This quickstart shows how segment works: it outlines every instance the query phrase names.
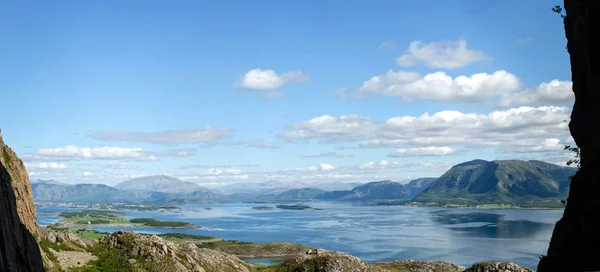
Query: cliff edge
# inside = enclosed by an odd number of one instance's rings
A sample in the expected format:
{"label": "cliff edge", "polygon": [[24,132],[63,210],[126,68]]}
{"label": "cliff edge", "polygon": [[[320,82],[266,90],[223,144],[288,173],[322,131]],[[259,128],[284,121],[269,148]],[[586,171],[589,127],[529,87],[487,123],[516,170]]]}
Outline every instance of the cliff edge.
{"label": "cliff edge", "polygon": [[37,223],[31,188],[28,176],[23,163],[9,147],[5,145],[0,131],[0,271],[44,271],[42,258],[39,246],[36,241],[37,231]]}

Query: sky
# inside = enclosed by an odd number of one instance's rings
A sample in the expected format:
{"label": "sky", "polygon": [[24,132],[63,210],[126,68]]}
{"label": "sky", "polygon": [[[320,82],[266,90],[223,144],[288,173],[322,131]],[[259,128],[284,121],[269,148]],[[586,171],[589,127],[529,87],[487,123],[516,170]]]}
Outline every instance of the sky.
{"label": "sky", "polygon": [[562,148],[573,143],[567,127],[573,101],[569,61],[561,18],[550,10],[556,4],[546,1],[390,1],[115,1],[6,1],[0,4],[0,124],[5,142],[24,160],[31,179],[53,179],[67,183],[102,183],[111,185],[134,177],[163,174],[213,187],[239,182],[262,182],[274,179],[283,182],[362,182],[387,179],[399,181],[441,175],[454,164],[475,159],[539,159],[562,165],[571,157]]}

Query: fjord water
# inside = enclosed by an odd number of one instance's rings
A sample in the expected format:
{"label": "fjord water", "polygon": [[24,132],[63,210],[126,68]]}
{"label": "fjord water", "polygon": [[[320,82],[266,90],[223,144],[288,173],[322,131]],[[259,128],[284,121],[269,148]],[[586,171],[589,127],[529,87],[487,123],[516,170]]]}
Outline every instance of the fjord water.
{"label": "fjord water", "polygon": [[[545,253],[555,223],[562,214],[562,210],[489,210],[430,208],[398,206],[370,206],[346,203],[310,202],[310,206],[324,210],[286,210],[264,211],[250,209],[258,204],[203,204],[185,205],[180,212],[142,211],[127,211],[126,217],[150,217],[167,221],[185,221],[203,227],[199,229],[179,229],[137,228],[125,229],[146,233],[155,233],[177,232],[213,236],[225,239],[262,243],[280,241],[302,244],[315,247],[346,252],[369,262],[412,259],[421,260],[440,260],[468,266],[476,262],[498,260],[511,261],[534,270],[541,255]],[[59,218],[44,212],[66,210],[66,208],[45,206],[38,209],[40,225],[56,222]],[[112,232],[123,228],[107,227],[92,227],[99,231]]]}

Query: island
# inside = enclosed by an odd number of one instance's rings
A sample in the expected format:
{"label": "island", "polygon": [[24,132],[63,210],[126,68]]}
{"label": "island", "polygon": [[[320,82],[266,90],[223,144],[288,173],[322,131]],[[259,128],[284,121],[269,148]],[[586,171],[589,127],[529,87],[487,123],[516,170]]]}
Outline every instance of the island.
{"label": "island", "polygon": [[295,210],[305,210],[312,209],[312,207],[305,205],[301,204],[297,204],[291,205],[279,204],[281,205],[276,205],[277,210],[278,209]]}
{"label": "island", "polygon": [[80,228],[91,225],[100,226],[134,227],[145,227],[168,228],[200,228],[200,226],[194,225],[186,222],[170,221],[163,221],[151,218],[138,218],[128,219],[121,215],[126,213],[104,210],[83,210],[79,212],[62,212],[58,215],[64,219],[61,222],[64,227],[69,228]]}
{"label": "island", "polygon": [[255,206],[257,207],[252,207],[252,209],[256,210],[260,210],[269,211],[276,210],[276,208],[275,207],[267,206]]}

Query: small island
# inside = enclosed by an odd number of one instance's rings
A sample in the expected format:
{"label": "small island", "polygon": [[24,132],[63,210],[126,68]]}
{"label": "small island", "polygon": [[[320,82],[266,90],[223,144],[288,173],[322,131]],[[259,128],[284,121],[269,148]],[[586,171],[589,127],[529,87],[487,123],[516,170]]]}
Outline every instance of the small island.
{"label": "small island", "polygon": [[260,210],[269,211],[276,210],[276,208],[275,207],[267,206],[255,206],[257,207],[252,207],[252,209],[256,210]]}
{"label": "small island", "polygon": [[309,209],[316,210],[324,210],[321,208],[313,208],[309,206],[301,204],[297,204],[291,205],[279,204],[281,205],[276,205],[275,207],[269,206],[259,206],[253,207],[251,208],[255,210],[272,211],[277,209],[288,210],[311,210]]}
{"label": "small island", "polygon": [[62,222],[65,227],[70,228],[79,228],[91,225],[100,226],[134,227],[145,227],[168,228],[199,228],[201,227],[185,222],[162,221],[151,218],[139,218],[129,219],[122,216],[123,212],[119,212],[104,210],[85,210],[78,212],[63,212],[58,215],[63,218]]}
{"label": "small island", "polygon": [[279,204],[281,205],[276,205],[277,210],[278,209],[295,210],[305,210],[312,209],[312,207],[305,205],[301,204],[297,204],[291,205]]}

